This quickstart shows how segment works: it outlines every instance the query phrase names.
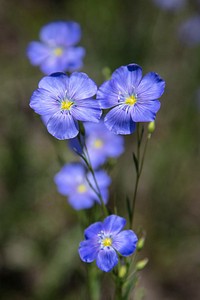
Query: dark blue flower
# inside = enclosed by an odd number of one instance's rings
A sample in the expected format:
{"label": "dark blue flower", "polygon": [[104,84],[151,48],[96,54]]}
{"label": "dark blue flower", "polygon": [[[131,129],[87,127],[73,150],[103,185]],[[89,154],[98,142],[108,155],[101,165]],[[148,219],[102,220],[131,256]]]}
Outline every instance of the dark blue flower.
{"label": "dark blue flower", "polygon": [[[68,197],[68,201],[73,208],[77,210],[86,209],[91,207],[97,202],[100,204],[99,200],[96,194],[89,184],[87,178],[92,185],[96,189],[95,183],[91,173],[87,173],[85,168],[82,164],[78,163],[69,163],[64,166],[55,176],[54,180],[57,186],[59,193]],[[95,176],[104,202],[106,205],[108,198],[108,188],[111,182],[110,178],[104,170],[100,170],[95,172]]]}
{"label": "dark blue flower", "polygon": [[40,32],[40,38],[41,42],[34,41],[29,44],[27,50],[27,55],[32,65],[40,66],[41,71],[46,74],[50,74],[54,72],[62,72],[67,71],[71,72],[80,69],[82,66],[82,60],[85,54],[84,48],[75,46],[80,40],[81,36],[81,32],[80,25],[75,22],[70,22],[58,21],[47,24],[43,27]]}
{"label": "dark blue flower", "polygon": [[80,243],[79,248],[79,254],[82,261],[89,263],[93,262],[95,260],[98,267],[100,270],[107,272],[111,271],[118,263],[118,253],[123,256],[129,256],[135,251],[138,238],[132,230],[122,230],[126,223],[125,219],[116,215],[111,215],[106,217],[103,222],[97,222],[89,226],[84,232],[85,240]]}
{"label": "dark blue flower", "polygon": [[105,109],[112,108],[105,117],[105,124],[109,130],[113,131],[116,134],[130,134],[135,130],[136,122],[149,122],[155,120],[156,114],[160,107],[160,102],[156,99],[160,98],[164,91],[165,83],[157,73],[151,72],[147,74],[142,78],[142,68],[136,64],[129,64],[131,65],[119,67],[112,75],[111,79],[103,83],[100,87],[97,93],[97,100],[99,101],[100,107]]}
{"label": "dark blue flower", "polygon": [[78,121],[87,121],[98,122],[101,116],[101,110],[97,101],[90,97],[95,96],[97,88],[95,83],[84,73],[75,72],[69,77],[63,73],[55,73],[49,76],[44,77],[39,83],[39,87],[33,94],[30,101],[30,107],[37,113],[44,117],[48,132],[58,139],[62,140],[75,137],[79,133]]}
{"label": "dark blue flower", "polygon": [[[105,163],[108,158],[115,158],[119,156],[123,153],[124,149],[124,140],[122,136],[115,135],[106,128],[103,121],[96,124],[89,122],[84,122],[85,132],[85,143],[87,147],[88,152],[90,161],[93,168],[95,169]],[[75,148],[78,153],[82,152],[79,142],[77,138],[69,140],[71,148]]]}

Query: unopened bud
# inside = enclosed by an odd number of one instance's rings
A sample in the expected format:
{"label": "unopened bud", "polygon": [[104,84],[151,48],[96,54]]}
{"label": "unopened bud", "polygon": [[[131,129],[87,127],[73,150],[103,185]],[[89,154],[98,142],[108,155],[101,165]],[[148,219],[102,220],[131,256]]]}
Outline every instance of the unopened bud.
{"label": "unopened bud", "polygon": [[144,259],[137,262],[136,266],[136,270],[139,271],[143,269],[144,269],[148,262],[148,258],[144,258]]}
{"label": "unopened bud", "polygon": [[142,236],[138,241],[137,246],[137,250],[140,251],[144,246],[145,240],[145,236]]}
{"label": "unopened bud", "polygon": [[155,121],[153,121],[149,123],[148,126],[148,133],[152,134],[155,130]]}
{"label": "unopened bud", "polygon": [[126,275],[127,269],[125,265],[122,265],[119,270],[119,277],[122,278]]}

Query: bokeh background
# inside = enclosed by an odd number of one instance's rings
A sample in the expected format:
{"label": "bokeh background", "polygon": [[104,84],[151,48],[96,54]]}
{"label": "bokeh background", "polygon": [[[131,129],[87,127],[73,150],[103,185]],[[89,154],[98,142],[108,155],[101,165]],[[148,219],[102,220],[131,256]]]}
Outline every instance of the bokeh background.
{"label": "bokeh background", "polygon": [[[0,0],[0,66],[0,117],[1,121],[0,132],[1,136],[0,157],[0,300],[30,300],[84,299],[85,282],[84,275],[85,268],[78,257],[77,248],[83,234],[79,226],[78,216],[68,204],[65,198],[57,193],[53,178],[60,168],[59,160],[60,154],[67,163],[75,158],[67,148],[66,143],[57,141],[48,134],[39,117],[29,107],[29,99],[43,75],[38,68],[31,66],[26,56],[26,47],[31,40],[38,40],[39,29],[46,23],[57,20],[73,20],[80,23],[83,35],[80,44],[86,48],[83,70],[100,85],[104,80],[102,69],[107,66],[113,70],[122,65],[134,62],[142,66],[145,73],[156,70],[166,81],[166,91],[161,100],[162,106],[156,121],[156,129],[149,147],[140,186],[136,207],[135,228],[145,228],[147,237],[142,256],[149,258],[149,263],[145,270],[141,272],[139,285],[144,288],[146,299],[155,300],[195,300],[200,299],[200,242],[199,135],[199,118],[200,102],[197,91],[200,87],[200,45],[188,46],[178,35],[178,29],[181,23],[200,11],[199,1],[188,1],[182,10],[171,11],[159,8],[152,0],[103,0],[99,1],[87,0],[22,0],[14,1]],[[131,162],[131,154],[135,145],[135,136],[126,137],[127,151],[119,159],[115,169],[111,174],[113,181],[110,191],[112,197],[117,197],[119,206],[124,207],[125,193],[131,194],[134,180],[134,170]],[[109,299],[104,290],[101,299]]]}

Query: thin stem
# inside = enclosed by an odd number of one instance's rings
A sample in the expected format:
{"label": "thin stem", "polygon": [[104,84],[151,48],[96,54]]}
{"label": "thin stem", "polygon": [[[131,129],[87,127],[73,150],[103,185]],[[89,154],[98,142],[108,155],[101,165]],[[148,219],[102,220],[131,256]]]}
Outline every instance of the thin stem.
{"label": "thin stem", "polygon": [[[81,156],[84,160],[88,168],[92,175],[95,184],[96,190],[94,187],[88,179],[87,177],[87,180],[90,186],[96,194],[98,197],[100,201],[104,215],[105,216],[109,216],[108,211],[103,200],[99,186],[96,178],[95,173],[90,160],[89,154],[86,143],[85,144],[85,139],[82,140],[80,136],[78,138],[83,151],[83,155]],[[85,149],[85,153],[84,151]]]}
{"label": "thin stem", "polygon": [[138,188],[140,177],[143,169],[144,161],[146,153],[148,142],[150,139],[152,134],[148,133],[146,141],[144,147],[143,153],[141,158],[140,154],[143,135],[143,133],[144,129],[142,128],[141,134],[140,132],[140,128],[138,123],[137,130],[137,154],[136,158],[137,162],[136,173],[136,178],[134,191],[132,205],[132,210],[130,222],[130,228],[133,228],[134,214]]}

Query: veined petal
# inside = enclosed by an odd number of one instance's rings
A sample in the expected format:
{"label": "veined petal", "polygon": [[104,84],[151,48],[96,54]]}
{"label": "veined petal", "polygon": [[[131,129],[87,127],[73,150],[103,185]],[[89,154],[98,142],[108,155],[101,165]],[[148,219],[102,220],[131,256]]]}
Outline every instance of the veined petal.
{"label": "veined petal", "polygon": [[154,100],[150,101],[139,101],[132,107],[131,112],[131,116],[134,122],[149,122],[155,120],[156,114],[160,107],[160,102],[157,100]]}
{"label": "veined petal", "polygon": [[50,91],[45,90],[41,88],[38,89],[34,91],[30,100],[30,107],[37,113],[41,115],[51,115],[56,113],[60,109],[60,105],[56,100]]}
{"label": "veined petal", "polygon": [[135,129],[135,124],[132,119],[131,116],[130,110],[130,106],[122,104],[123,105],[119,105],[111,109],[106,116],[104,120],[106,127],[111,131],[116,134],[131,134]]}
{"label": "veined petal", "polygon": [[96,261],[98,268],[105,272],[109,272],[110,271],[116,266],[118,262],[118,258],[115,250],[111,247],[109,247],[109,249],[105,247],[104,249],[99,250]]}
{"label": "veined petal", "polygon": [[113,239],[113,241],[112,245],[120,254],[124,256],[128,256],[132,254],[135,250],[138,239],[134,232],[131,230],[124,230],[116,235]]}
{"label": "veined petal", "polygon": [[150,72],[144,76],[139,85],[137,89],[137,96],[138,100],[144,101],[147,100],[152,100],[160,98],[164,91],[165,86],[165,82],[158,74],[153,72]]}
{"label": "veined petal", "polygon": [[36,42],[34,41],[30,43],[29,44],[27,48],[27,55],[32,65],[38,65],[42,63],[45,59],[47,59],[50,54],[50,50],[48,46],[45,45],[40,42]]}
{"label": "veined petal", "polygon": [[130,95],[134,93],[134,92],[141,80],[142,76],[142,69],[139,65],[135,64],[128,64],[130,65],[119,67],[121,68],[116,69],[112,75],[113,84],[116,88],[119,91],[123,94],[125,95],[130,94]]}
{"label": "veined petal", "polygon": [[93,262],[96,258],[98,254],[99,249],[99,245],[94,242],[91,241],[93,240],[88,240],[86,241],[82,241],[79,246],[79,254],[82,261],[85,262],[89,263]]}
{"label": "veined petal", "polygon": [[116,215],[111,215],[107,217],[106,217],[103,222],[103,229],[107,235],[108,234],[114,235],[119,233],[125,225],[126,224],[126,220],[123,218]]}
{"label": "veined petal", "polygon": [[85,103],[83,107],[81,104],[80,106],[78,101],[78,104],[78,105],[76,105],[72,106],[71,111],[72,114],[77,120],[84,121],[99,122],[99,120],[101,116],[102,112],[100,108],[96,107],[92,107],[93,102],[95,102],[95,100],[91,100],[86,102],[89,103],[89,105],[87,106],[85,106],[86,103]]}
{"label": "veined petal", "polygon": [[65,93],[67,89],[68,85],[69,78],[68,77],[66,74],[58,72],[59,73],[54,73],[49,76],[46,76],[41,79],[38,85],[39,87],[52,93],[52,97],[53,95],[57,100],[61,99],[62,101],[65,97]]}
{"label": "veined petal", "polygon": [[115,88],[114,88],[112,84],[112,80],[109,80],[105,82],[98,88],[96,99],[98,100],[100,107],[100,108],[105,109],[110,108],[114,106],[119,104],[119,99],[120,95],[119,91]]}
{"label": "veined petal", "polygon": [[85,229],[84,234],[84,235],[86,239],[90,239],[98,235],[98,233],[100,233],[102,229],[102,222],[97,222],[91,225],[87,228]]}
{"label": "veined petal", "polygon": [[80,72],[73,72],[69,79],[69,91],[67,95],[72,99],[76,101],[89,98],[95,95],[97,90],[97,87],[94,81],[90,79],[87,75],[87,74]]}
{"label": "veined petal", "polygon": [[59,111],[50,118],[47,124],[47,129],[49,132],[51,134],[58,139],[62,140],[67,139],[69,139],[75,137],[78,133],[79,132],[78,127],[78,123],[72,116],[69,112],[61,113],[63,112]]}

